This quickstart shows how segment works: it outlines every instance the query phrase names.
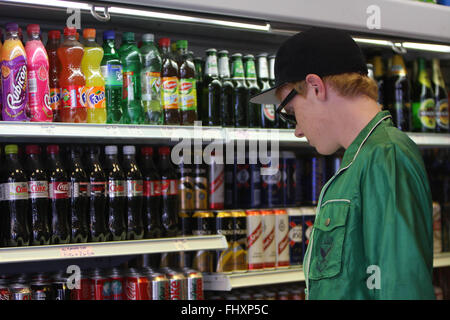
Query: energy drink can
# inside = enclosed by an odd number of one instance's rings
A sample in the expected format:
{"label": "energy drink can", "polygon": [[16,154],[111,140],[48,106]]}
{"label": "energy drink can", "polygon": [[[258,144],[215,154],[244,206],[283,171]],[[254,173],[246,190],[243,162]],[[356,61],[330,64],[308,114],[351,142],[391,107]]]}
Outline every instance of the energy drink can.
{"label": "energy drink can", "polygon": [[228,244],[228,248],[221,250],[216,250],[215,253],[214,272],[229,272],[233,271],[233,252],[232,248],[233,242],[233,223],[231,213],[226,211],[217,211],[215,214],[215,228],[216,234],[220,234],[225,236]]}
{"label": "energy drink can", "polygon": [[276,254],[275,231],[275,216],[273,210],[261,210],[262,221],[263,225],[263,251],[264,269],[271,269],[275,268],[276,260]]}
{"label": "energy drink can", "polygon": [[303,260],[309,243],[311,234],[312,232],[315,219],[316,212],[315,211],[315,207],[303,207],[302,209],[301,207],[302,213],[302,260]]}
{"label": "energy drink can", "polygon": [[248,271],[256,271],[260,270],[264,268],[263,245],[263,227],[262,216],[259,210],[246,210],[247,232],[248,256]]}
{"label": "energy drink can", "polygon": [[289,230],[288,215],[286,209],[274,209],[275,219],[275,232],[276,254],[276,267],[278,268],[285,267],[289,267],[290,263],[289,252]]}
{"label": "energy drink can", "polygon": [[289,246],[290,266],[297,266],[301,265],[303,260],[302,253],[303,252],[302,245],[302,213],[300,208],[288,208],[289,230]]}
{"label": "energy drink can", "polygon": [[[192,231],[193,235],[209,235],[213,234],[215,230],[214,225],[214,216],[213,212],[209,211],[198,211],[193,213],[192,222]],[[192,264],[192,268],[197,270],[201,272],[213,272],[213,257],[211,251],[207,250],[200,250],[195,252]]]}
{"label": "energy drink can", "polygon": [[236,210],[231,212],[232,220],[233,232],[232,241],[233,263],[233,271],[239,272],[248,271],[248,263],[247,234],[247,220],[245,211]]}

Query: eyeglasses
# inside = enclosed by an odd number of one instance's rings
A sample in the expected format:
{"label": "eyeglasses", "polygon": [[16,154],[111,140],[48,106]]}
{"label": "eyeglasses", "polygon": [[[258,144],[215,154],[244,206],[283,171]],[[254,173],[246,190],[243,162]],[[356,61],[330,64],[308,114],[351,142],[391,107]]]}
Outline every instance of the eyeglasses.
{"label": "eyeglasses", "polygon": [[[282,120],[290,124],[294,125],[298,124],[296,120],[295,115],[291,114],[288,114],[284,109],[289,102],[296,96],[297,92],[294,88],[291,91],[276,109],[276,113],[279,115]],[[284,111],[283,113],[282,110]]]}

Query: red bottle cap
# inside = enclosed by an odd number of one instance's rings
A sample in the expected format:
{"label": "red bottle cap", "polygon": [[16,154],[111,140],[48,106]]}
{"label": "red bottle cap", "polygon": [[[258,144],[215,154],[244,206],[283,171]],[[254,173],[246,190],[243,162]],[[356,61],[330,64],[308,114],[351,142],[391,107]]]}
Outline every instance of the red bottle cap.
{"label": "red bottle cap", "polygon": [[58,30],[52,30],[48,32],[48,38],[51,39],[60,39],[61,35],[60,31]]}
{"label": "red bottle cap", "polygon": [[47,153],[50,154],[58,154],[59,152],[59,146],[57,145],[48,145],[47,148]]}
{"label": "red bottle cap", "polygon": [[170,153],[170,148],[168,147],[160,147],[159,150],[159,154],[162,155],[169,155]]}
{"label": "red bottle cap", "polygon": [[37,24],[29,24],[27,27],[27,34],[30,35],[33,33],[39,33],[40,31],[40,26]]}
{"label": "red bottle cap", "polygon": [[27,145],[26,148],[26,154],[41,154],[41,147],[37,145]]}
{"label": "red bottle cap", "polygon": [[96,34],[96,30],[92,28],[88,28],[83,30],[83,37],[86,39],[91,38],[95,38]]}
{"label": "red bottle cap", "polygon": [[149,156],[153,155],[153,148],[151,147],[142,147],[141,150],[141,154],[144,155],[151,155]]}
{"label": "red bottle cap", "polygon": [[64,36],[75,36],[77,32],[76,29],[77,28],[71,27],[65,27],[64,30]]}
{"label": "red bottle cap", "polygon": [[160,39],[159,39],[158,43],[160,47],[170,47],[171,42],[169,38],[162,38]]}

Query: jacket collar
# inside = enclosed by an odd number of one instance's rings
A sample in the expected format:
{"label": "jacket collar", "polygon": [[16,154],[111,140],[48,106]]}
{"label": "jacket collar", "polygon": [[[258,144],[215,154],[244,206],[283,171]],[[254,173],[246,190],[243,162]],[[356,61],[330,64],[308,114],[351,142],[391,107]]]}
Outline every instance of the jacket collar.
{"label": "jacket collar", "polygon": [[385,120],[392,117],[388,111],[381,111],[376,114],[374,118],[362,129],[358,135],[345,152],[342,160],[341,169],[348,167],[355,159],[365,142],[379,124]]}

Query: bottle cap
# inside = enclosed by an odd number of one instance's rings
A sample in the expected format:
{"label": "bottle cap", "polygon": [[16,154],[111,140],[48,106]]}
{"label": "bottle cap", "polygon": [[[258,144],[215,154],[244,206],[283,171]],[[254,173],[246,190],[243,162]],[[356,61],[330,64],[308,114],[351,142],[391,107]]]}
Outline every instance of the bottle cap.
{"label": "bottle cap", "polygon": [[92,28],[88,28],[83,30],[83,37],[86,39],[91,38],[95,38],[96,34],[96,30]]}
{"label": "bottle cap", "polygon": [[170,153],[170,148],[168,147],[160,147],[159,150],[159,154],[162,155],[169,155]]}
{"label": "bottle cap", "polygon": [[268,55],[268,54],[264,52],[257,55],[258,58],[263,57],[267,57]]}
{"label": "bottle cap", "polygon": [[218,51],[214,48],[211,48],[204,51],[207,53],[215,53]]}
{"label": "bottle cap", "polygon": [[122,36],[122,40],[125,41],[135,41],[135,34],[132,32],[124,32]]}
{"label": "bottle cap", "polygon": [[248,54],[244,56],[244,59],[254,59],[254,55],[250,54]]}
{"label": "bottle cap", "polygon": [[124,146],[123,149],[123,154],[127,155],[131,155],[135,154],[135,146]]}
{"label": "bottle cap", "polygon": [[19,29],[19,27],[17,23],[9,23],[5,25],[5,28],[7,32],[12,31],[18,31]]}
{"label": "bottle cap", "polygon": [[170,47],[171,42],[169,38],[162,38],[160,39],[159,39],[158,43],[160,47]]}
{"label": "bottle cap", "polygon": [[142,40],[143,41],[147,41],[145,42],[154,41],[154,34],[148,33],[144,34],[143,33]]}
{"label": "bottle cap", "polygon": [[59,146],[57,145],[48,145],[46,150],[47,150],[48,155],[49,154],[58,154],[59,152]]}
{"label": "bottle cap", "polygon": [[227,50],[221,50],[217,53],[220,55],[222,54],[222,55],[226,54],[227,56],[229,53],[229,51]]}
{"label": "bottle cap", "polygon": [[113,30],[108,30],[103,32],[103,39],[106,40],[111,40],[115,39],[115,31]]}
{"label": "bottle cap", "polygon": [[41,154],[41,150],[40,146],[36,145],[27,145],[26,148],[26,154]]}
{"label": "bottle cap", "polygon": [[5,154],[17,154],[18,152],[18,146],[14,144],[10,144],[12,145],[6,145],[5,148]]}
{"label": "bottle cap", "polygon": [[64,30],[64,36],[75,36],[77,33],[76,28],[74,27],[65,27]]}
{"label": "bottle cap", "polygon": [[180,49],[187,49],[188,47],[188,41],[186,40],[178,40],[177,43],[177,48]]}
{"label": "bottle cap", "polygon": [[29,24],[27,27],[27,34],[30,35],[34,33],[38,33],[40,32],[40,28],[39,24]]}
{"label": "bottle cap", "polygon": [[61,34],[59,30],[52,30],[48,32],[48,38],[51,39],[59,39],[61,38]]}
{"label": "bottle cap", "polygon": [[153,155],[153,148],[151,147],[142,147],[141,150],[141,154],[144,155],[151,155],[149,156]]}
{"label": "bottle cap", "polygon": [[118,150],[117,146],[113,145],[109,145],[111,146],[105,146],[105,154],[108,155],[116,155],[118,152]]}

